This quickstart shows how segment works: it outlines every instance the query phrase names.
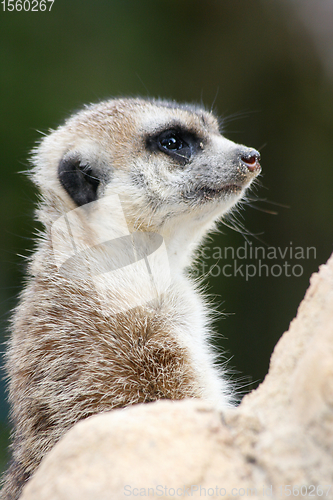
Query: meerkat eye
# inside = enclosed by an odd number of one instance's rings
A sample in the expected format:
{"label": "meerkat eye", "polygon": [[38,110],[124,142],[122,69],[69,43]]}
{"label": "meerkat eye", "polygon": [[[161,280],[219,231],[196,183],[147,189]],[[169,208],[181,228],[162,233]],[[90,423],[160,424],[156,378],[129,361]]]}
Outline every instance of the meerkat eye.
{"label": "meerkat eye", "polygon": [[174,160],[182,165],[188,163],[192,156],[200,150],[200,144],[201,140],[193,133],[187,130],[179,128],[181,129],[167,129],[153,136],[148,136],[146,139],[146,146],[150,151],[161,152],[166,154]]}
{"label": "meerkat eye", "polygon": [[161,143],[162,148],[164,148],[171,151],[181,150],[183,148],[188,146],[178,135],[174,133],[170,133],[170,136],[164,137],[160,140],[160,145]]}

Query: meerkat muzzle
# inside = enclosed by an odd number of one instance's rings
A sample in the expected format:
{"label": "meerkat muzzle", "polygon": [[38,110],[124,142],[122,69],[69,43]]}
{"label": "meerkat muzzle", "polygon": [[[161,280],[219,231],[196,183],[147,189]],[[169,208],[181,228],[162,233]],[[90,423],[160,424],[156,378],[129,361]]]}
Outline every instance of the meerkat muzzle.
{"label": "meerkat muzzle", "polygon": [[261,170],[261,167],[259,162],[260,158],[260,153],[253,149],[247,154],[242,154],[240,158],[241,161],[246,167],[249,171],[254,173],[259,174]]}

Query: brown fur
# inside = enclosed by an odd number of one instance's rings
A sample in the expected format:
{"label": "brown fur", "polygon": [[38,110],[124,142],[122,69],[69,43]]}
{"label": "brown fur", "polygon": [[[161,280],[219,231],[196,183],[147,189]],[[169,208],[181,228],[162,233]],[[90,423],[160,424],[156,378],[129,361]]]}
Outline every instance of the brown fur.
{"label": "brown fur", "polygon": [[[214,357],[205,341],[210,332],[207,307],[196,287],[182,270],[191,263],[195,249],[220,215],[238,201],[259,171],[259,164],[253,169],[253,150],[235,144],[219,135],[217,121],[211,114],[190,106],[179,107],[165,101],[115,100],[89,107],[68,120],[64,125],[43,140],[34,157],[34,180],[44,195],[37,215],[46,228],[29,266],[27,283],[13,316],[6,366],[9,382],[11,417],[13,424],[12,460],[0,495],[2,500],[17,500],[24,485],[44,456],[68,429],[78,421],[96,413],[164,398],[177,400],[188,397],[205,397],[214,401],[223,398],[223,405],[229,404],[232,390],[214,366]],[[78,263],[74,270],[74,278],[60,273],[53,260],[51,229],[53,222],[77,207],[57,178],[58,162],[70,151],[90,156],[87,160],[103,173],[99,196],[103,195],[116,179],[129,229],[160,231],[166,243],[170,260],[174,267],[174,280],[166,292],[151,302],[122,312],[116,312],[112,304],[123,299],[109,281],[104,292],[100,293]],[[202,136],[201,150],[191,164],[195,175],[163,153],[147,152],[142,137],[146,127],[174,127],[175,119]],[[228,188],[213,196],[211,188],[217,185]],[[89,241],[94,242],[93,228],[90,228]],[[240,159],[249,156],[249,164]],[[158,122],[161,114],[164,121]],[[203,189],[208,185],[206,195]]]}
{"label": "brown fur", "polygon": [[[35,469],[45,454],[75,422],[96,413],[133,404],[154,401],[161,398],[176,399],[199,396],[200,392],[192,369],[187,360],[187,355],[170,332],[170,317],[139,307],[125,314],[103,316],[98,307],[99,299],[88,282],[65,282],[64,278],[58,276],[55,268],[51,265],[45,265],[45,272],[28,285],[21,298],[22,302],[16,311],[13,328],[16,333],[7,354],[7,368],[10,379],[10,401],[12,408],[12,418],[17,430],[12,447],[13,463],[9,470],[1,498],[15,498],[20,488]],[[178,322],[181,318],[174,317],[173,321]]]}

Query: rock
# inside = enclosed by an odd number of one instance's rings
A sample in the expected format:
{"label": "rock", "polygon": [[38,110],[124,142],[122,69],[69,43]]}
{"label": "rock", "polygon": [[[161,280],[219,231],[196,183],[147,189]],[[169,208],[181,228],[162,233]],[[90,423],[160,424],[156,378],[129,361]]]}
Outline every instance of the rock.
{"label": "rock", "polygon": [[333,257],[321,268],[320,272],[312,276],[310,286],[294,320],[275,348],[267,376],[258,389],[245,397],[239,407],[221,413],[200,400],[164,401],[131,407],[94,416],[79,423],[70,430],[44,459],[36,473],[24,488],[21,500],[115,500],[134,497],[154,497],[166,499],[172,497],[217,498],[253,497],[257,499],[296,497],[333,499]]}

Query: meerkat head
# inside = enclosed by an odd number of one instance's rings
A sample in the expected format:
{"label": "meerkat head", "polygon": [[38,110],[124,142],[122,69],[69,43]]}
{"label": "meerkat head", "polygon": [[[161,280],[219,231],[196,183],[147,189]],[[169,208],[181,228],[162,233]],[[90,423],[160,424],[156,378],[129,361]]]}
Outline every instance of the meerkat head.
{"label": "meerkat head", "polygon": [[[157,232],[172,246],[172,240],[176,241],[175,246],[196,244],[220,216],[231,209],[242,197],[253,180],[260,173],[259,154],[256,150],[234,143],[221,135],[217,119],[210,113],[198,107],[160,100],[126,99],[116,99],[89,106],[67,120],[64,125],[44,138],[34,154],[34,180],[39,185],[48,207],[51,222],[60,215],[78,207],[87,206],[101,199],[105,208],[114,195],[118,196],[130,232],[139,231]],[[109,209],[104,210],[104,220],[117,218],[111,200]]]}

